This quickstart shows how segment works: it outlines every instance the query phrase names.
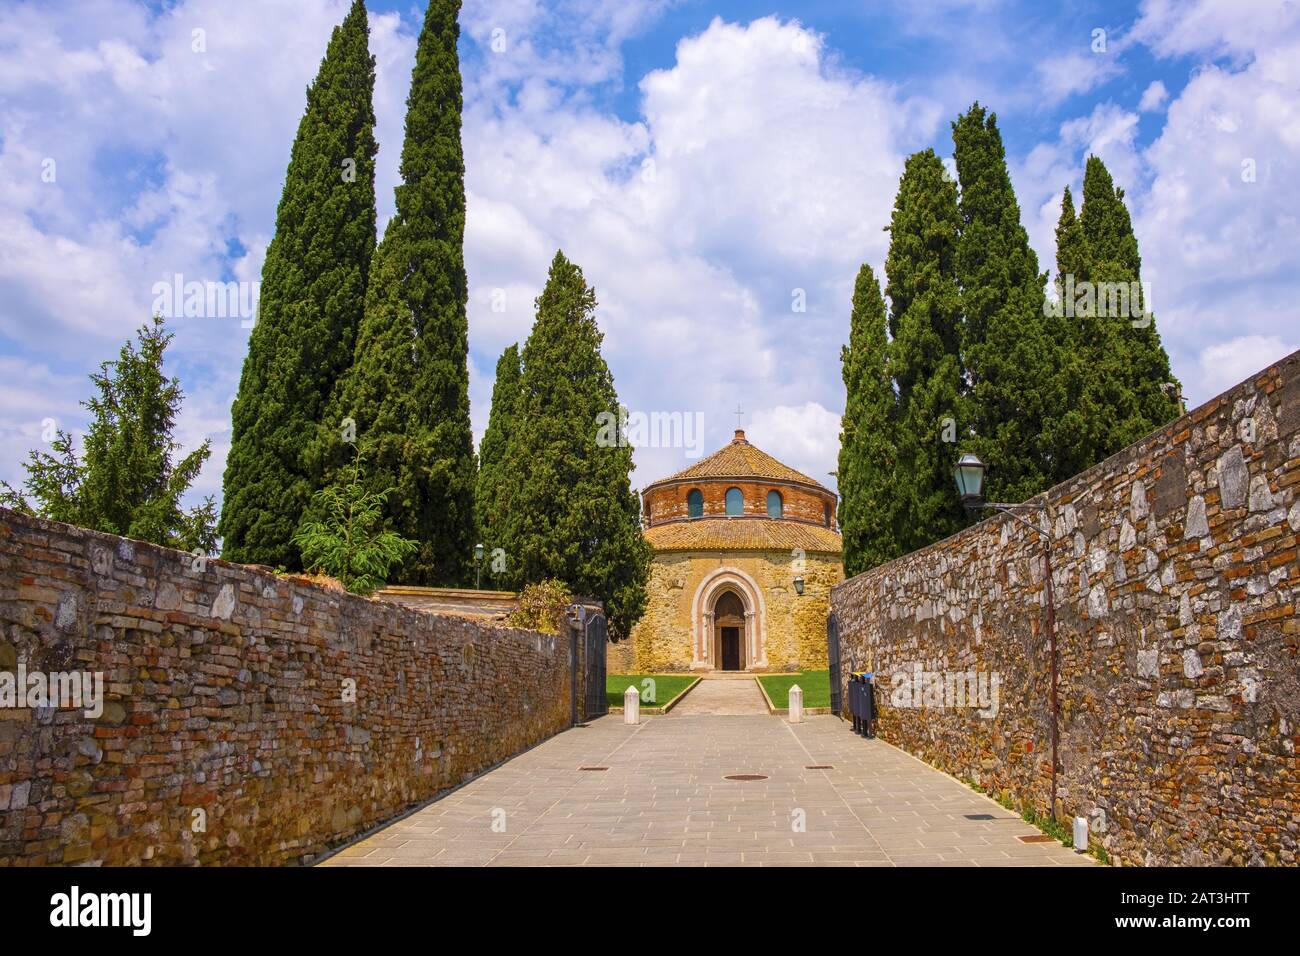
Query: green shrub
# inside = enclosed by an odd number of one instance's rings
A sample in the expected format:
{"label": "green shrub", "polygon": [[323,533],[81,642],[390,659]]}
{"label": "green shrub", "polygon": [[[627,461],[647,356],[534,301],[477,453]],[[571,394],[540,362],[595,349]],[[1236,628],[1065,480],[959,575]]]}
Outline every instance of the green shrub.
{"label": "green shrub", "polygon": [[291,539],[302,555],[304,566],[310,571],[320,571],[337,579],[352,593],[367,594],[383,586],[392,567],[417,550],[419,544],[383,528],[383,506],[391,488],[381,493],[365,492],[363,481],[364,464],[359,449],[353,462],[343,470],[346,484],[328,486],[313,494],[313,512],[325,515],[322,519],[305,519]]}
{"label": "green shrub", "polygon": [[566,609],[573,601],[571,590],[563,582],[556,580],[548,580],[527,585],[520,594],[518,608],[508,616],[506,623],[512,627],[531,629],[548,634],[558,634],[564,627]]}

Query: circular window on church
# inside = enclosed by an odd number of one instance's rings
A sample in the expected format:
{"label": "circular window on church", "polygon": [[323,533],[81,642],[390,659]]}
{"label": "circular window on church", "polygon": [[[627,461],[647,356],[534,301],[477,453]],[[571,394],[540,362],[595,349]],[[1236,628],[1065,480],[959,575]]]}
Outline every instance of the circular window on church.
{"label": "circular window on church", "polygon": [[767,505],[767,513],[768,517],[778,519],[783,517],[783,501],[782,496],[777,490],[772,490],[768,492],[766,501]]}
{"label": "circular window on church", "polygon": [[725,499],[725,511],[727,516],[738,516],[743,514],[743,496],[741,491],[737,488],[731,488],[726,492]]}
{"label": "circular window on church", "polygon": [[689,518],[698,518],[703,516],[703,497],[701,492],[697,489],[689,492],[687,499],[688,515]]}

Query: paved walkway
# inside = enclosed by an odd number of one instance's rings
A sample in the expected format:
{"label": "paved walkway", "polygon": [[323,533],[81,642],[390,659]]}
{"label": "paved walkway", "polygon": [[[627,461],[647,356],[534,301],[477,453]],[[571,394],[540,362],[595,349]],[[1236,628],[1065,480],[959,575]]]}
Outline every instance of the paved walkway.
{"label": "paved walkway", "polygon": [[700,681],[670,713],[676,716],[709,715],[768,715],[768,709],[755,679],[705,679]]}
{"label": "paved walkway", "polygon": [[[565,732],[327,860],[323,865],[958,865],[962,866],[1089,865],[1091,861],[1057,844],[1023,844],[1015,837],[1039,832],[956,781],[880,741],[860,739],[835,717],[812,717],[797,726],[771,716],[693,716],[677,711],[629,727],[613,715]],[[730,774],[761,774],[765,780],[730,781]]]}

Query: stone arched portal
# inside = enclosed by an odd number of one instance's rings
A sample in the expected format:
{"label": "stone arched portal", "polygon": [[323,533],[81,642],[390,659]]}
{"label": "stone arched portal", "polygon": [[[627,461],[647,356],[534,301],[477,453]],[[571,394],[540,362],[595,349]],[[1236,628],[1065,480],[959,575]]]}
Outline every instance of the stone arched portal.
{"label": "stone arched portal", "polygon": [[[761,590],[749,575],[737,568],[724,566],[707,575],[697,589],[692,604],[692,670],[753,670],[767,668],[766,611]],[[734,648],[723,628],[735,628],[739,630]],[[727,660],[723,660],[724,649],[732,651]]]}

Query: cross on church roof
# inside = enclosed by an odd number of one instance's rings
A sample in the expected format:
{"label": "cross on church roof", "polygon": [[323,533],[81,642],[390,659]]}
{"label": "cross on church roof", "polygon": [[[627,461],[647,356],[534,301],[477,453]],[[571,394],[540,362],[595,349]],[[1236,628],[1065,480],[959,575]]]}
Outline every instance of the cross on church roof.
{"label": "cross on church roof", "polygon": [[737,429],[739,430],[743,425],[742,418],[744,414],[742,410],[741,406],[738,402],[737,408],[734,414],[737,416]]}

